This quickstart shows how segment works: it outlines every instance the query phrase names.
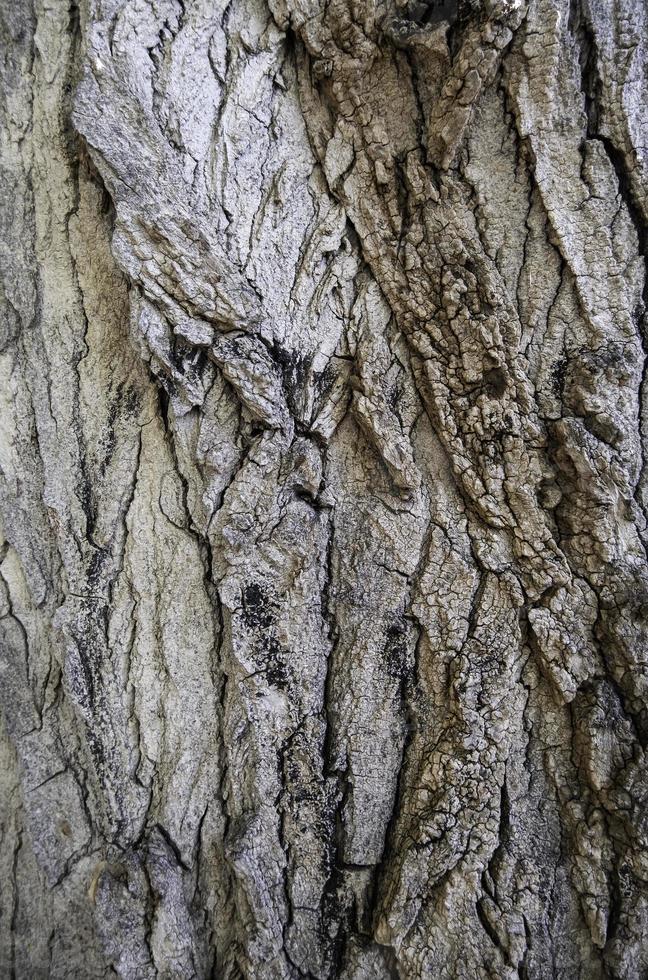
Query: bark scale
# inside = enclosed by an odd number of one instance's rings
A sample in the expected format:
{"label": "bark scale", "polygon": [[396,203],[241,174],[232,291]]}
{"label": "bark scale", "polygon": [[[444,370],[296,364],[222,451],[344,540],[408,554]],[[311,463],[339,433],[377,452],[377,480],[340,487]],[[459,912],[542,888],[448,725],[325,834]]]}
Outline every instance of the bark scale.
{"label": "bark scale", "polygon": [[2,6],[0,434],[0,755],[0,973],[15,977],[133,978],[640,978],[648,974],[648,707],[645,336],[647,8],[641,0],[329,0],[82,0],[81,5],[25,0]]}

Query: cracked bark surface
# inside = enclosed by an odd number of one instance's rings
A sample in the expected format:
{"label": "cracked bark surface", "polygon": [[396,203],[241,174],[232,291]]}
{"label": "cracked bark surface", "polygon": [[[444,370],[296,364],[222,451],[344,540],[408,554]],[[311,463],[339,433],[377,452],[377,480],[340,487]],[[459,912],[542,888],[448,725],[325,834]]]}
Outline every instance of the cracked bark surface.
{"label": "cracked bark surface", "polygon": [[85,0],[77,4],[26,0],[0,7],[1,83],[0,579],[0,976],[23,978],[487,978],[640,978],[648,976],[648,564],[645,394],[648,94],[645,2],[632,0]]}

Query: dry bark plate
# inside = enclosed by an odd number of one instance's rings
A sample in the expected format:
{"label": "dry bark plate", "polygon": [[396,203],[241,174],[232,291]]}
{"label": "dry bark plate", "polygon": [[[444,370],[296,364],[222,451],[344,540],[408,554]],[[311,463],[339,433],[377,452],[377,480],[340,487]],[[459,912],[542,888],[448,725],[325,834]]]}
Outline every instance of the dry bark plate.
{"label": "dry bark plate", "polygon": [[648,4],[640,0],[95,0],[2,0],[0,431],[0,977],[297,980],[640,978],[648,977],[648,536],[646,532],[645,256],[648,237]]}

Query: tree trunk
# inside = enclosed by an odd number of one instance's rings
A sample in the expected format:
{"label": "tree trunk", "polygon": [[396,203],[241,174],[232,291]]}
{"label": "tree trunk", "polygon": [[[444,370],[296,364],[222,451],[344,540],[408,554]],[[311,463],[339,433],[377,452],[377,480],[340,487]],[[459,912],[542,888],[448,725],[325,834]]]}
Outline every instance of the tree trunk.
{"label": "tree trunk", "polygon": [[0,976],[23,978],[467,978],[642,978],[648,975],[648,584],[645,453],[648,416],[644,386],[648,7],[643,0],[128,0],[4,0],[2,7],[2,213],[0,661]]}

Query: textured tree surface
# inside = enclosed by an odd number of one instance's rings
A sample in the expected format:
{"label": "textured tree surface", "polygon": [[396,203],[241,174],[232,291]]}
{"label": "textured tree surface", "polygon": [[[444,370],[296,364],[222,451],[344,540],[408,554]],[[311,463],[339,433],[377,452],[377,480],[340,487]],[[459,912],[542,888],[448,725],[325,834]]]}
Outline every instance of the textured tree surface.
{"label": "textured tree surface", "polygon": [[84,0],[1,0],[1,40],[0,609],[0,977],[37,978],[347,978],[638,978],[648,977],[648,536],[646,532],[645,255],[648,227],[648,4],[640,0]]}

